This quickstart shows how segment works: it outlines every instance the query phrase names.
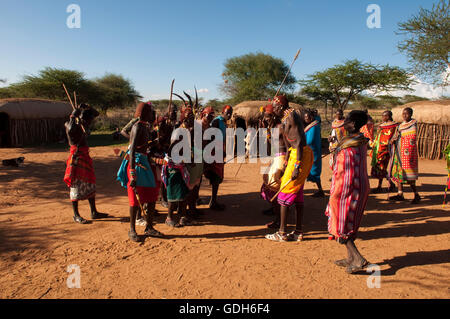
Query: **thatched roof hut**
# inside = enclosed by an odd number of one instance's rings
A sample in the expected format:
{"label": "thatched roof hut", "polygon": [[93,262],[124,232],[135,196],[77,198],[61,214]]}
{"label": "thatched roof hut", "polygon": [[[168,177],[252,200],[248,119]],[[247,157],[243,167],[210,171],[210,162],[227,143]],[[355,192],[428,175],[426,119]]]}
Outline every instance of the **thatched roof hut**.
{"label": "thatched roof hut", "polygon": [[[261,115],[260,108],[265,106],[270,102],[266,101],[245,101],[233,107],[233,113],[234,117],[244,119],[248,126],[253,126],[257,125]],[[303,110],[302,106],[298,104],[294,103],[289,103],[290,107],[299,110]]]}
{"label": "thatched roof hut", "polygon": [[419,156],[423,158],[434,159],[440,159],[444,156],[443,151],[450,142],[450,100],[439,100],[437,101],[421,101],[410,103],[397,107],[392,110],[394,120],[398,122],[402,122],[402,112],[404,108],[409,107],[413,109],[413,118],[418,121],[418,146]]}
{"label": "thatched roof hut", "polygon": [[32,144],[54,142],[60,140],[65,135],[64,125],[72,111],[71,105],[64,102],[36,99],[0,99],[0,147],[18,147]]}

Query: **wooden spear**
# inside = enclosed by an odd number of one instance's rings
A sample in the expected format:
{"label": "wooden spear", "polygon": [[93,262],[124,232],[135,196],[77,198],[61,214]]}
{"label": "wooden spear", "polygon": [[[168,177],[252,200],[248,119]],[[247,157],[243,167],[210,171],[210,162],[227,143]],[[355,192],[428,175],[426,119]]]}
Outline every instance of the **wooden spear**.
{"label": "wooden spear", "polygon": [[278,95],[282,88],[288,76],[289,75],[292,68],[300,53],[302,49],[299,49],[297,52],[297,53],[294,58],[293,62],[292,62],[290,67],[288,71],[279,88],[275,96],[275,97],[278,96]]}

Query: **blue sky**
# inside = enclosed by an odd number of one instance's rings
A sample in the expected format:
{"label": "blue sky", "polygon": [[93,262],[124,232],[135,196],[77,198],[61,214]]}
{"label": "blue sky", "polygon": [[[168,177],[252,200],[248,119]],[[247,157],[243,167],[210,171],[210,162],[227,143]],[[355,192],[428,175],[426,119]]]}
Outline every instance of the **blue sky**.
{"label": "blue sky", "polygon": [[[367,1],[359,0],[326,1],[284,0],[279,1],[267,0],[229,0],[225,1],[207,0],[180,1],[132,0],[128,1],[108,0],[0,0],[0,78],[6,78],[9,84],[18,81],[24,74],[34,74],[45,66],[75,69],[83,72],[90,78],[101,76],[107,72],[118,73],[132,80],[137,90],[147,99],[168,98],[171,80],[176,78],[175,89],[178,93],[184,90],[203,89],[200,95],[206,99],[223,98],[217,87],[222,83],[223,64],[227,58],[253,52],[267,53],[283,59],[289,64],[298,49],[302,47],[302,54],[291,72],[300,79],[313,72],[327,68],[348,59],[356,58],[367,62],[407,66],[407,59],[395,48],[400,37],[395,34],[398,22],[407,20],[422,7],[430,8],[434,1],[416,0]],[[66,25],[68,14],[65,9],[72,3],[81,6],[81,29],[69,29]],[[381,29],[369,29],[365,23],[369,15],[365,10],[373,2],[381,7]]]}

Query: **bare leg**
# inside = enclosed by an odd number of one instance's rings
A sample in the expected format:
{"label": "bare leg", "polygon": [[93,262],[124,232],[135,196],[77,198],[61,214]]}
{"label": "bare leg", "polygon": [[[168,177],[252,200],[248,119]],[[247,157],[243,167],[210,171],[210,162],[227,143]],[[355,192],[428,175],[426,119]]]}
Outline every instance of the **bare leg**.
{"label": "bare leg", "polygon": [[382,184],[383,178],[380,178],[378,182],[378,186],[377,189],[381,191],[382,189]]}
{"label": "bare leg", "polygon": [[178,211],[180,216],[180,219],[176,226],[177,227],[181,227],[188,226],[192,224],[191,220],[187,217],[187,202],[186,200],[182,202],[179,202],[179,207]]}
{"label": "bare leg", "polygon": [[414,198],[412,202],[412,204],[416,204],[420,202],[421,198],[418,192],[417,193],[417,189],[415,181],[410,181],[409,183],[414,193]]}
{"label": "bare leg", "polygon": [[177,203],[173,202],[169,202],[168,205],[168,214],[165,222],[168,226],[175,227],[176,224],[174,220],[173,213],[177,208]]}
{"label": "bare leg", "polygon": [[279,232],[282,234],[286,234],[286,230],[287,218],[289,210],[289,207],[285,206],[281,206],[280,213],[280,225]]}
{"label": "bare leg", "polygon": [[302,229],[303,213],[304,204],[303,203],[300,203],[296,204],[296,227],[295,232],[299,234],[302,233]]}
{"label": "bare leg", "polygon": [[108,217],[108,214],[100,213],[98,212],[96,208],[95,197],[93,197],[88,199],[91,211],[91,215],[92,219],[99,219]]}
{"label": "bare leg", "polygon": [[393,200],[398,201],[403,201],[405,200],[403,194],[403,186],[400,180],[397,184],[398,188],[398,194],[395,196],[389,199]]}
{"label": "bare leg", "polygon": [[276,202],[272,203],[272,209],[274,213],[276,219],[266,225],[267,228],[278,228],[280,223],[280,205],[275,201]]}
{"label": "bare leg", "polygon": [[346,242],[346,246],[349,256],[349,260],[350,262],[347,268],[347,272],[350,273],[354,273],[364,269],[368,264],[368,262],[360,253],[356,247],[353,239],[348,239]]}
{"label": "bare leg", "polygon": [[211,200],[209,206],[211,209],[216,210],[224,210],[225,208],[225,206],[217,202],[217,198],[219,187],[220,184],[218,184],[214,183],[213,185],[212,183],[212,193]]}
{"label": "bare leg", "polygon": [[139,241],[138,240],[138,237],[136,232],[135,225],[137,213],[138,208],[130,206],[130,229],[128,234],[130,239],[135,242]]}
{"label": "bare leg", "polygon": [[163,234],[156,230],[153,226],[153,220],[155,209],[155,204],[157,203],[147,203],[146,220],[146,228],[144,234],[148,236],[155,237],[163,237]]}
{"label": "bare leg", "polygon": [[81,217],[78,210],[78,201],[72,201],[73,212],[74,214],[73,218],[76,223],[85,224],[89,223],[88,222],[88,221]]}
{"label": "bare leg", "polygon": [[311,196],[315,197],[325,197],[325,194],[322,187],[320,179],[317,183],[316,181],[317,188],[318,186],[318,191]]}

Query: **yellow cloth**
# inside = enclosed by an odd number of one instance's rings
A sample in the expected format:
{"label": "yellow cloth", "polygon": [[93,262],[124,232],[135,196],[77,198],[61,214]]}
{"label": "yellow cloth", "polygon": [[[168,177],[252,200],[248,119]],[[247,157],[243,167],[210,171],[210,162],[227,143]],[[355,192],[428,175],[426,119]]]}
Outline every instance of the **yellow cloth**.
{"label": "yellow cloth", "polygon": [[[288,194],[293,194],[298,192],[304,184],[309,174],[312,167],[314,161],[314,157],[312,149],[308,146],[304,146],[302,157],[300,162],[299,175],[296,180],[289,183],[289,185],[281,192]],[[289,149],[290,153],[287,167],[281,180],[281,188],[288,183],[292,176],[293,171],[295,167],[295,163],[297,162],[297,149],[291,148]]]}

